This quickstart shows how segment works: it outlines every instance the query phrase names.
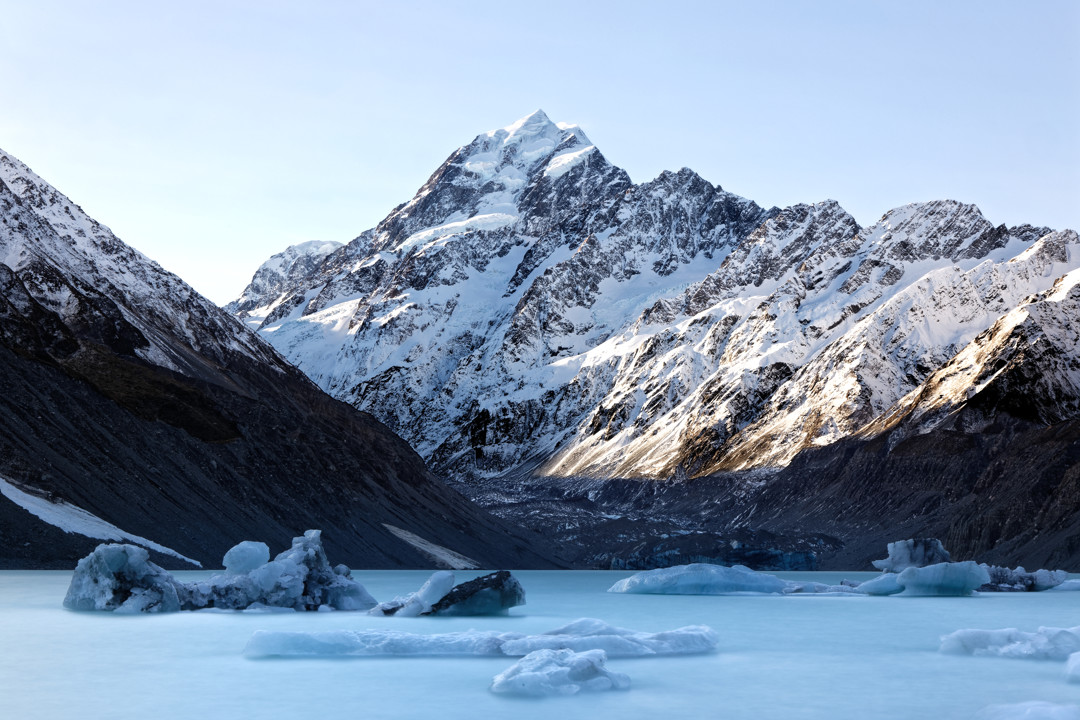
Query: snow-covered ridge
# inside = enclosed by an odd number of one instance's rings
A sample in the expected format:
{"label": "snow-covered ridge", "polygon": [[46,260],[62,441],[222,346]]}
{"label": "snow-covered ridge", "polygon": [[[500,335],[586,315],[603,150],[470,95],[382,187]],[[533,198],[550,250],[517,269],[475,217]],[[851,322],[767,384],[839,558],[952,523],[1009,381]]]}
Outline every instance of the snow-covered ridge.
{"label": "snow-covered ridge", "polygon": [[767,211],[683,169],[635,186],[574,126],[554,123],[539,111],[501,129],[484,133],[453,153],[414,196],[380,223],[240,315],[329,393],[377,416],[409,441],[440,472],[480,478],[532,466],[547,474],[659,478],[727,469],[784,465],[803,448],[832,443],[873,423],[999,318],[1080,265],[1071,235],[1028,226],[995,228],[974,206],[947,200],[906,205],[864,229],[834,200]]}
{"label": "snow-covered ridge", "polygon": [[271,365],[281,365],[276,354],[181,280],[118,239],[108,228],[88,216],[81,208],[34,173],[23,163],[0,149],[0,260],[17,274],[35,300],[67,321],[85,311],[87,305],[115,307],[124,321],[134,327],[142,337],[133,339],[134,353],[148,362],[190,375],[200,375],[200,360],[184,349],[189,346],[202,355],[225,365],[234,352]]}

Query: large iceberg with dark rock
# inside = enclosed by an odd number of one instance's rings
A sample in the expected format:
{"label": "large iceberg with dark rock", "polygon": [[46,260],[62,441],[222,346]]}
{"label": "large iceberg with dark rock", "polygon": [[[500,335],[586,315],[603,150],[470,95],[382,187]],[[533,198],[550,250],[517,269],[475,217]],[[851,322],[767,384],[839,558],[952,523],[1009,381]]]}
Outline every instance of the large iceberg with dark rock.
{"label": "large iceberg with dark rock", "polygon": [[146,549],[126,544],[103,544],[78,563],[64,602],[65,607],[75,610],[97,610],[127,612],[165,612],[213,608],[235,610],[266,608],[368,610],[377,604],[361,584],[352,579],[349,568],[343,565],[331,567],[323,550],[320,530],[311,530],[293,540],[291,548],[281,553],[272,561],[264,561],[270,554],[263,543],[244,542],[231,549],[224,558],[225,574],[212,576],[208,581],[184,583],[149,560]]}
{"label": "large iceberg with dark rock", "polygon": [[141,547],[125,544],[101,544],[88,556],[79,561],[63,603],[68,609],[126,612],[172,612],[184,609],[189,600],[190,593],[187,585],[176,580],[169,572],[150,562],[148,551]]}
{"label": "large iceberg with dark rock", "polygon": [[559,650],[541,649],[530,653],[494,678],[490,690],[495,693],[530,696],[567,695],[585,691],[597,691],[629,688],[630,680],[627,675],[607,670],[605,666],[607,655],[603,650],[591,650],[580,652],[565,649]]}
{"label": "large iceberg with dark rock", "polygon": [[345,630],[314,632],[256,631],[243,651],[247,657],[410,656],[501,656],[522,657],[539,650],[568,650],[578,653],[601,649],[610,657],[633,657],[711,653],[720,641],[717,634],[708,626],[687,626],[673,630],[654,633],[641,632],[612,626],[600,620],[583,618],[545,633],[534,635],[511,632],[473,630],[438,634],[419,634],[390,630]]}
{"label": "large iceberg with dark rock", "polygon": [[470,616],[506,614],[510,608],[525,604],[525,592],[517,579],[510,572],[502,570],[467,581],[453,587],[444,595],[433,602],[430,609],[422,614],[449,616]]}
{"label": "large iceberg with dark rock", "polygon": [[1068,573],[1063,570],[1052,570],[1041,569],[1031,572],[1026,571],[1024,567],[1010,568],[996,566],[982,565],[987,570],[990,579],[987,584],[977,589],[981,591],[1024,591],[1033,592],[1049,590],[1062,585],[1068,578]]}

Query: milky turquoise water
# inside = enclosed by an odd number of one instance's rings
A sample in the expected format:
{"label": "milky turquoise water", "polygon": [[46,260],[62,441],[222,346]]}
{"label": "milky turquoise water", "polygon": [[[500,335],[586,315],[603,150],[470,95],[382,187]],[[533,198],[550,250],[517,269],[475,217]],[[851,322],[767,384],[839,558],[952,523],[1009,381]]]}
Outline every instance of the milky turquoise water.
{"label": "milky turquoise water", "polygon": [[[940,636],[958,629],[1080,625],[1080,593],[987,594],[968,598],[765,596],[717,597],[606,594],[607,586],[631,573],[588,571],[516,571],[527,593],[527,605],[495,618],[377,618],[348,613],[225,614],[200,612],[137,616],[68,612],[61,607],[70,572],[0,572],[0,718],[347,718],[481,718],[508,713],[521,718],[784,718],[971,718],[984,706],[1037,700],[1080,705],[1080,685],[1065,683],[1063,663],[944,655],[937,652]],[[254,630],[317,630],[389,628],[425,634],[475,629],[540,633],[581,617],[595,617],[623,627],[652,632],[694,624],[713,626],[722,639],[717,653],[703,656],[609,660],[608,667],[631,676],[630,691],[527,700],[494,695],[487,690],[491,678],[515,662],[510,658],[442,658],[246,659],[241,652]],[[358,571],[353,573],[379,601],[417,589],[429,574],[419,571]],[[844,577],[866,580],[870,573],[777,573],[783,577],[835,582]],[[186,580],[200,573],[177,573]],[[459,573],[460,581],[478,573]]]}

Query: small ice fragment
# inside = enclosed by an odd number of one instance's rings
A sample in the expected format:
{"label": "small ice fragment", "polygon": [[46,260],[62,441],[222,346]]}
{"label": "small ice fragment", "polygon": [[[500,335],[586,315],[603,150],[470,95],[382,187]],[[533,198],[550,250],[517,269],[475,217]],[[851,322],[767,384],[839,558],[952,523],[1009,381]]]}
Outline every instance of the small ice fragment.
{"label": "small ice fragment", "polygon": [[630,680],[627,675],[607,670],[604,666],[608,655],[602,650],[592,650],[578,653],[570,650],[556,650],[544,649],[529,653],[505,671],[495,676],[490,689],[494,693],[533,696],[574,694],[583,691],[621,690],[629,688]]}
{"label": "small ice fragment", "polygon": [[269,562],[270,556],[269,548],[266,543],[254,541],[243,541],[227,551],[223,559],[223,566],[227,575],[236,575],[245,574]]}

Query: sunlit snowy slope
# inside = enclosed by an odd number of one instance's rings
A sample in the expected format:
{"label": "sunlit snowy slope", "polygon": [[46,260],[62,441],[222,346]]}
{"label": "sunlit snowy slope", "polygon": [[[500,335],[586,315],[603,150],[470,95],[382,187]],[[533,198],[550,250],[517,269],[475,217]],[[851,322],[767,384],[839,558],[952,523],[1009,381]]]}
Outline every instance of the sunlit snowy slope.
{"label": "sunlit snowy slope", "polygon": [[[437,471],[469,479],[527,471],[550,476],[666,478],[787,465],[801,451],[892,427],[900,415],[931,413],[966,401],[991,378],[957,355],[996,323],[998,336],[1022,325],[1068,342],[1055,371],[1074,367],[1076,354],[1064,322],[1053,327],[1042,319],[1069,311],[1063,277],[1080,266],[1080,240],[1075,232],[993,225],[974,206],[948,200],[899,207],[863,228],[835,201],[767,210],[713,185],[686,168],[638,185],[605,158],[577,126],[553,123],[539,111],[456,150],[411,200],[345,246],[290,249],[263,267],[241,299],[229,307],[329,393],[375,415],[408,440]],[[1070,375],[1038,385],[1041,419],[1074,416],[1075,382]],[[966,370],[948,370],[949,383],[936,375],[958,361]],[[1052,292],[1037,308],[1032,296]]]}

